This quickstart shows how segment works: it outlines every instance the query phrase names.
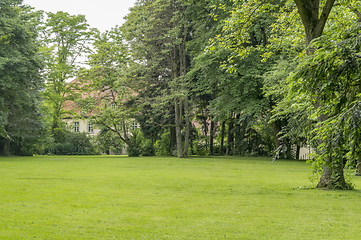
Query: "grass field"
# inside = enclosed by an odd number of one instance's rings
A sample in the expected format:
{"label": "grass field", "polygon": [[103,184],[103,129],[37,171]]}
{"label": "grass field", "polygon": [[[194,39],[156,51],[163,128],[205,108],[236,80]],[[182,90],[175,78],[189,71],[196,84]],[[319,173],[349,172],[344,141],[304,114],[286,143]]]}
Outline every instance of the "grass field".
{"label": "grass field", "polygon": [[270,159],[261,158],[218,157],[181,159],[165,157],[144,157],[136,158],[105,156],[87,157],[46,156],[42,157],[0,157],[0,239],[359,239],[361,226],[361,177],[352,180],[356,185],[356,191],[346,191],[298,190],[298,188],[311,185],[308,179],[309,169],[305,162],[295,161],[278,161],[271,163]]}

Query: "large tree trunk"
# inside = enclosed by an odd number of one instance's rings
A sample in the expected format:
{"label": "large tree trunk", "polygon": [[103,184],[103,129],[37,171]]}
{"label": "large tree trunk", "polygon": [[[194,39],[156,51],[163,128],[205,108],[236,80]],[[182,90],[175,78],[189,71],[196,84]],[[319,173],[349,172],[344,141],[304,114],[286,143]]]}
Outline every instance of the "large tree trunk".
{"label": "large tree trunk", "polygon": [[177,149],[176,145],[177,147],[176,128],[174,127],[170,127],[170,152],[171,154]]}
{"label": "large tree trunk", "polygon": [[224,149],[224,145],[225,129],[225,125],[226,127],[225,123],[227,122],[223,121],[222,120],[221,133],[221,137],[220,150],[219,155],[223,155]]}
{"label": "large tree trunk", "polygon": [[295,159],[298,160],[299,160],[300,150],[301,147],[300,144],[297,144],[296,147],[296,154]]}
{"label": "large tree trunk", "polygon": [[[342,158],[338,159],[333,159],[329,154],[325,153],[325,150],[321,150],[319,151],[323,151],[323,155],[327,155],[324,160],[323,168],[323,172],[317,185],[317,188],[330,189],[336,188],[340,188],[342,189],[346,188],[346,182],[344,178],[344,161]],[[327,119],[327,115],[320,115],[317,119],[319,123],[321,123]],[[315,104],[315,108],[317,109],[322,106],[321,105],[319,101]],[[325,140],[321,140],[320,139],[319,144],[320,146],[324,141]]]}
{"label": "large tree trunk", "polygon": [[213,121],[211,121],[210,130],[210,135],[209,148],[208,155],[213,155],[214,151],[213,150],[214,138],[215,126],[215,122]]}
{"label": "large tree trunk", "polygon": [[322,10],[322,13],[320,14],[320,0],[294,0],[297,6],[299,15],[300,15],[305,31],[305,35],[307,47],[311,42],[312,40],[321,36],[325,25],[331,10],[334,4],[335,0],[327,0]]}
{"label": "large tree trunk", "polygon": [[178,102],[178,99],[175,99],[175,116],[176,134],[178,158],[182,158],[183,156],[182,137],[181,131],[182,125],[182,107],[180,102]]}
{"label": "large tree trunk", "polygon": [[208,134],[208,124],[207,120],[208,118],[206,113],[204,111],[203,125],[204,133],[204,137],[206,138]]}
{"label": "large tree trunk", "polygon": [[234,135],[232,131],[233,129],[233,119],[234,118],[230,117],[228,128],[228,139],[227,144],[226,155],[230,155],[232,150],[233,141],[234,139]]}
{"label": "large tree trunk", "polygon": [[186,98],[184,102],[185,114],[185,120],[186,124],[185,129],[185,136],[184,149],[183,153],[184,157],[188,157],[189,140],[190,134],[190,127],[189,112],[188,99]]}
{"label": "large tree trunk", "polygon": [[277,121],[272,122],[273,133],[275,146],[275,150],[276,148],[277,150],[280,145],[280,141],[278,137],[279,132],[280,134],[281,128],[281,124],[280,120],[275,120]]}
{"label": "large tree trunk", "polygon": [[[332,178],[331,180],[332,172],[330,168],[329,169],[330,157],[326,157],[326,159],[324,159],[323,170],[323,171],[318,184],[317,183],[317,188],[331,188],[333,183]],[[318,115],[317,122],[320,123],[321,123],[327,119],[327,116],[325,115],[320,115],[319,117]],[[320,101],[319,100],[314,104],[314,108],[317,109],[321,107]],[[319,140],[319,144],[320,146],[323,142],[323,140]],[[320,152],[323,151],[323,154],[325,150],[320,150]],[[343,175],[343,168],[342,170],[342,177]]]}
{"label": "large tree trunk", "polygon": [[346,181],[345,181],[343,169],[344,169],[344,162],[345,160],[341,158],[339,159],[330,159],[330,157],[329,157],[324,161],[329,164],[332,167],[328,167],[325,163],[323,169],[323,173],[318,184],[317,183],[317,188],[330,189],[335,189],[333,188],[342,189],[346,189],[347,187]]}
{"label": "large tree trunk", "polygon": [[[294,0],[298,9],[298,12],[300,16],[305,30],[305,34],[307,47],[309,46],[312,40],[321,36],[325,25],[332,8],[334,6],[335,0],[327,0],[320,15],[320,0]],[[344,160],[331,160],[329,156],[324,160],[323,173],[317,186],[317,187],[322,188],[332,188],[337,185],[340,186],[345,186],[344,184],[345,182],[343,173],[343,164],[339,164]],[[328,118],[322,115],[317,118],[319,123],[321,123]],[[315,109],[319,109],[322,105],[319,99],[315,105]],[[307,51],[308,54],[313,54],[313,49],[308,48]],[[332,175],[341,176],[336,179],[332,179]],[[341,170],[340,165],[342,165],[342,169]],[[320,145],[323,143],[320,141]],[[330,165],[332,169],[329,168]]]}

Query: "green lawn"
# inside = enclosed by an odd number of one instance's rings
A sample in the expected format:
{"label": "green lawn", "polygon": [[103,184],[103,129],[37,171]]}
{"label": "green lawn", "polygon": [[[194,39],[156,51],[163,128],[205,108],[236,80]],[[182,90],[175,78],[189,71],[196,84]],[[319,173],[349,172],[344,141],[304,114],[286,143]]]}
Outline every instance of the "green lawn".
{"label": "green lawn", "polygon": [[357,190],[345,191],[298,190],[298,187],[311,185],[308,179],[309,167],[305,162],[291,161],[278,161],[271,163],[270,159],[257,158],[222,157],[181,159],[165,157],[146,157],[136,158],[105,156],[87,157],[45,156],[43,157],[18,157],[0,158],[0,239],[356,239],[360,236],[361,222],[361,178],[353,178]]}

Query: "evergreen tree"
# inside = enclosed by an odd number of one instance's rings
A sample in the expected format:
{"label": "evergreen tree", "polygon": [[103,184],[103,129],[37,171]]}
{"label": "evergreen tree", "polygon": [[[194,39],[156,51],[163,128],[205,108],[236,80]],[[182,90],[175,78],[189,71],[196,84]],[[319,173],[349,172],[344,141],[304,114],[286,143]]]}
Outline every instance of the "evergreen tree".
{"label": "evergreen tree", "polygon": [[[172,114],[172,122],[171,126],[175,127],[176,131],[177,151],[179,157],[188,156],[190,124],[189,116],[190,112],[188,93],[188,89],[186,83],[186,75],[189,62],[186,45],[189,38],[189,28],[191,23],[187,20],[186,12],[189,5],[189,1],[182,1],[166,0],[156,1],[150,0],[148,1],[138,1],[127,17],[127,22],[123,25],[124,32],[130,45],[132,57],[137,64],[138,87],[143,92],[156,88],[158,94],[151,96],[151,98],[143,99],[143,103],[150,107],[155,111],[161,110],[164,105],[168,111],[170,103],[173,109]],[[184,130],[184,143],[182,140],[182,130]],[[162,114],[166,116],[169,112],[164,111]]]}

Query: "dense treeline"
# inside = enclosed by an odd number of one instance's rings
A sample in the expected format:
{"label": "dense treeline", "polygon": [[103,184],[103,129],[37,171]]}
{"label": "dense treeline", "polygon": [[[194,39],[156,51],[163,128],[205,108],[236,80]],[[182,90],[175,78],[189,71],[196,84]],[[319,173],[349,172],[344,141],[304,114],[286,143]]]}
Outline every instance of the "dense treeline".
{"label": "dense treeline", "polygon": [[[276,158],[298,158],[302,146],[312,147],[313,176],[321,177],[318,186],[324,188],[353,188],[343,175],[346,169],[354,167],[361,173],[360,132],[360,63],[361,13],[356,1],[279,0],[274,1],[166,0],[138,0],[126,18],[126,23],[103,33],[89,27],[83,15],[73,16],[63,12],[45,14],[22,5],[20,0],[7,0],[0,3],[1,44],[0,49],[0,146],[4,154],[92,154],[112,151],[119,152],[127,146],[129,156],[161,154],[185,157],[192,155],[217,155],[272,156]],[[85,135],[77,138],[63,120],[67,117],[92,121],[101,131],[95,140]],[[77,63],[81,55],[88,57],[85,63],[91,68],[83,69]],[[134,129],[134,120],[139,123],[141,129]],[[67,84],[68,80],[76,77],[77,81]],[[64,108],[69,102],[73,102],[72,108]]]}

